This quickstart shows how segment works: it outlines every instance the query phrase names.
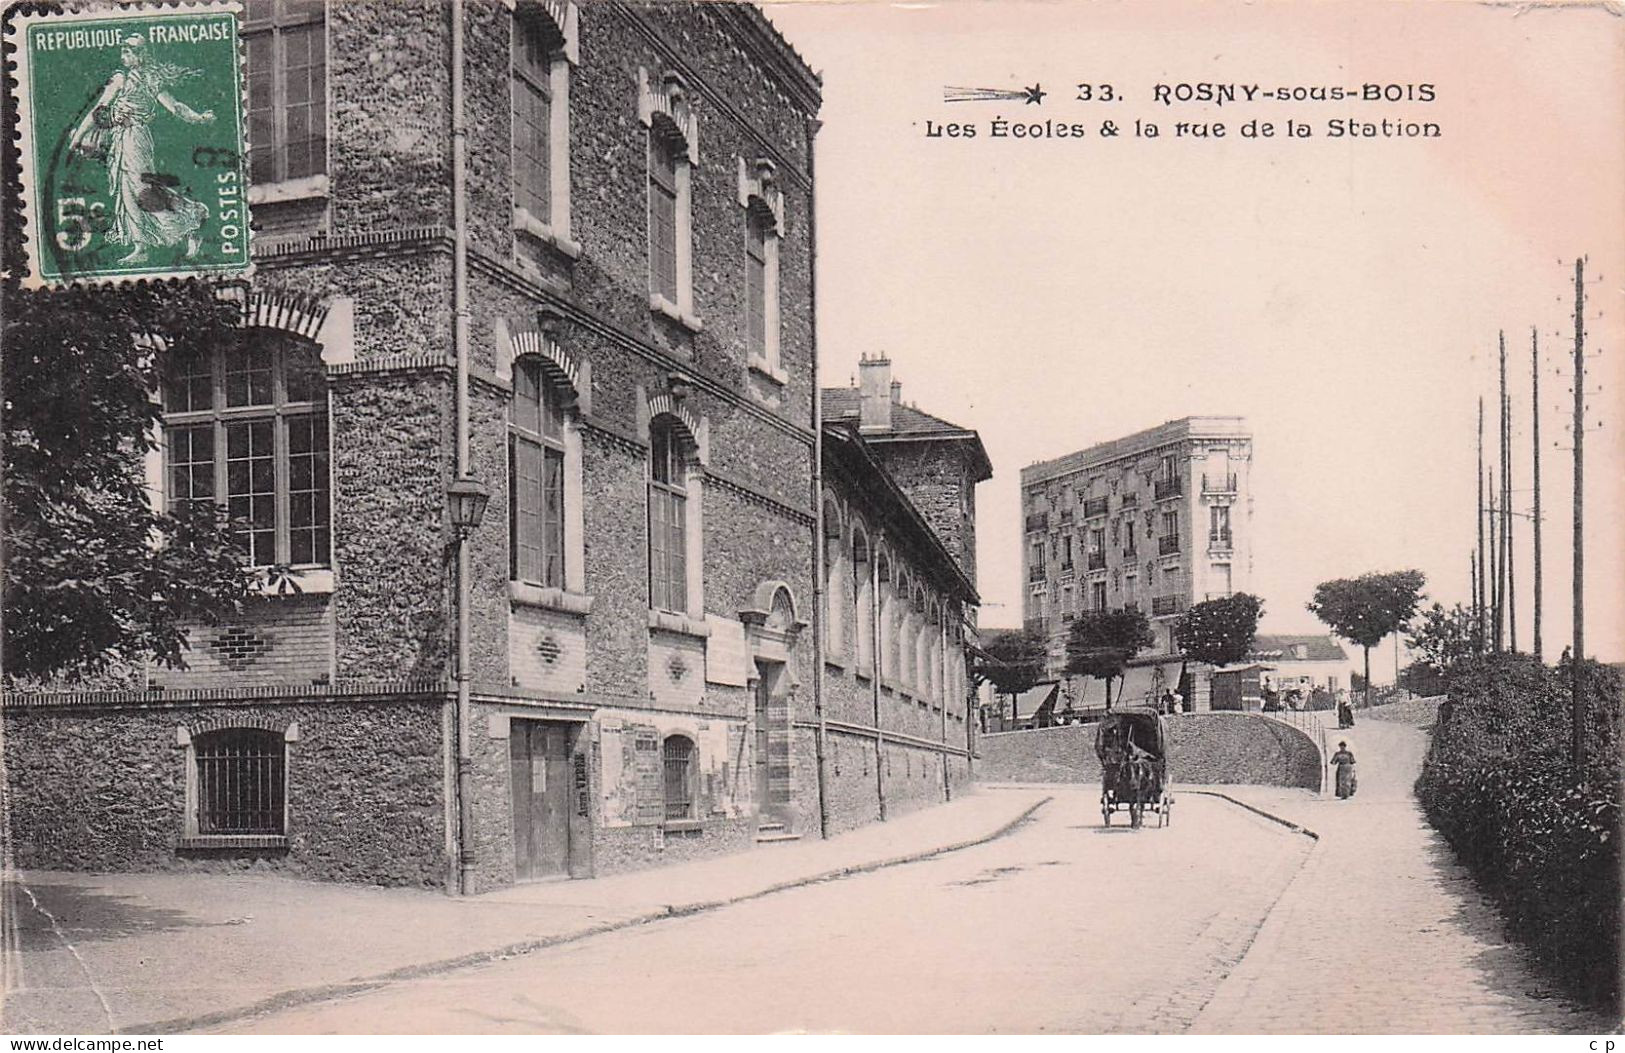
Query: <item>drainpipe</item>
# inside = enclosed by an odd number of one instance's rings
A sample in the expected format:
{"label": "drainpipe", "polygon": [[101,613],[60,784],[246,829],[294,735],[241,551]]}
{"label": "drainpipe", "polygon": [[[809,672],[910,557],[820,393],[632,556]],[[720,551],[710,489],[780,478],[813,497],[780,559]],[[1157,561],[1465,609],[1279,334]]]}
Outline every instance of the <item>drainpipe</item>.
{"label": "drainpipe", "polygon": [[[467,252],[467,202],[465,86],[464,0],[451,0],[451,34],[452,223],[454,230],[453,273],[454,339],[456,367],[456,464],[458,479],[470,479],[469,316]],[[470,556],[467,538],[458,538],[457,547],[456,763],[458,814],[459,892],[464,895],[473,894],[475,881],[475,850],[473,832],[470,670]]]}
{"label": "drainpipe", "polygon": [[872,694],[874,727],[876,738],[876,774],[879,817],[882,822],[888,817],[884,776],[884,737],[882,723],[882,683],[884,656],[881,650],[881,602],[878,571],[879,563],[878,555],[884,539],[884,531],[877,531],[873,540],[870,563],[871,605],[872,671]]}
{"label": "drainpipe", "polygon": [[808,171],[813,190],[809,194],[808,217],[809,254],[810,348],[812,393],[813,464],[811,494],[815,518],[813,612],[814,637],[813,676],[814,707],[817,724],[815,735],[816,766],[820,837],[830,836],[826,781],[827,725],[824,701],[825,691],[824,657],[828,630],[825,617],[826,581],[822,458],[821,389],[818,372],[816,268],[817,264],[816,213],[814,168],[815,138],[822,123],[815,118],[808,118]]}
{"label": "drainpipe", "polygon": [[941,740],[943,745],[944,797],[951,800],[951,782],[949,768],[950,763],[947,751],[948,739],[948,709],[949,689],[948,666],[948,639],[946,627],[946,605],[939,605],[938,610],[939,634],[939,658],[937,664],[938,701],[941,706]]}

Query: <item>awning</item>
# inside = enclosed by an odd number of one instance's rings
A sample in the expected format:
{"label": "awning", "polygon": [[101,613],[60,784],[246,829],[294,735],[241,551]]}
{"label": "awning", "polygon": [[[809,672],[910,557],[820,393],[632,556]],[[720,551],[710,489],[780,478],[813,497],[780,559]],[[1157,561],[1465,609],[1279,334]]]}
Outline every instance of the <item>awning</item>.
{"label": "awning", "polygon": [[1016,721],[1032,718],[1046,702],[1055,696],[1059,688],[1059,682],[1045,682],[1016,695],[1014,717]]}
{"label": "awning", "polygon": [[1177,660],[1166,662],[1153,662],[1126,667],[1120,694],[1116,685],[1113,686],[1114,704],[1133,705],[1155,705],[1163,690],[1177,690],[1181,662]]}

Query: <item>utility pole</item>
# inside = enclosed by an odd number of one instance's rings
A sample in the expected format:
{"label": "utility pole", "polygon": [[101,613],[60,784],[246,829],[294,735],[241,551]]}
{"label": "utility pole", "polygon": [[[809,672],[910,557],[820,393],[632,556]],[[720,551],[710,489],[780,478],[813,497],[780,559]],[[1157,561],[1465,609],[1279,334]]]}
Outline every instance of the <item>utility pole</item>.
{"label": "utility pole", "polygon": [[1505,336],[1502,330],[1499,335],[1500,364],[1502,497],[1504,568],[1506,576],[1505,598],[1509,631],[1509,651],[1517,652],[1516,594],[1513,504],[1512,433],[1510,399],[1507,384]]}
{"label": "utility pole", "polygon": [[1542,525],[1540,458],[1541,457],[1538,330],[1531,326],[1532,429],[1533,531],[1533,653],[1538,660],[1543,658],[1542,637],[1543,587],[1542,566]]}
{"label": "utility pole", "polygon": [[1472,602],[1471,608],[1473,613],[1474,639],[1475,650],[1482,650],[1482,623],[1481,600],[1479,592],[1479,581],[1476,551],[1469,550],[1469,579]]}
{"label": "utility pole", "polygon": [[1573,416],[1573,636],[1571,668],[1572,758],[1577,772],[1583,772],[1585,759],[1585,711],[1581,671],[1581,664],[1584,657],[1583,520],[1583,447],[1585,398],[1584,391],[1584,299],[1583,257],[1575,262],[1574,355],[1573,384],[1574,401]]}
{"label": "utility pole", "polygon": [[1496,480],[1492,474],[1489,483],[1489,537],[1492,627],[1492,650],[1499,652],[1503,649],[1503,579],[1501,553],[1499,546],[1499,536],[1500,528],[1496,495]]}
{"label": "utility pole", "polygon": [[1489,637],[1489,611],[1487,587],[1486,554],[1486,526],[1485,479],[1483,453],[1484,401],[1481,395],[1478,401],[1477,461],[1477,532],[1478,540],[1476,565],[1478,605],[1478,626],[1481,645],[1488,649]]}

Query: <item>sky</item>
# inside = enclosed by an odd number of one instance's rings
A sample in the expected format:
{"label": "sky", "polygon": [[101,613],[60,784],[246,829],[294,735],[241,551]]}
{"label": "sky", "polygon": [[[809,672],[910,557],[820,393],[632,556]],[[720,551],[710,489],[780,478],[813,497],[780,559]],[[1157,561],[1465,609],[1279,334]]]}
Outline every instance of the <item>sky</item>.
{"label": "sky", "polygon": [[[980,432],[996,474],[977,491],[982,625],[1019,624],[1021,575],[1019,477],[1022,466],[1190,414],[1242,414],[1254,430],[1253,591],[1265,598],[1264,632],[1322,630],[1304,606],[1320,580],[1413,567],[1427,574],[1429,600],[1467,602],[1474,529],[1476,399],[1488,395],[1488,458],[1495,459],[1497,332],[1506,330],[1514,417],[1515,508],[1529,512],[1531,328],[1541,341],[1544,647],[1554,657],[1570,636],[1573,296],[1575,258],[1587,256],[1588,395],[1591,431],[1585,436],[1586,651],[1607,660],[1625,659],[1625,549],[1621,355],[1625,297],[1625,23],[1602,9],[1365,1],[1335,3],[767,3],[767,14],[824,80],[816,158],[819,356],[825,385],[850,384],[861,354],[887,353],[906,402]],[[1206,83],[1272,86],[1433,85],[1433,102],[1246,101],[1161,105],[1155,86]],[[1439,138],[1329,138],[1330,120],[1436,122]],[[1532,545],[1529,519],[1514,526],[1521,647],[1530,646]],[[1086,125],[1082,138],[992,138],[994,119]],[[1044,101],[944,102],[945,87],[1020,89],[1039,84]],[[1178,122],[1224,122],[1225,138],[1176,137]],[[1114,101],[1078,101],[1079,83],[1112,85]],[[926,134],[949,122],[977,124],[972,139]],[[1274,138],[1242,138],[1251,119],[1275,124]],[[1311,126],[1312,138],[1286,138],[1287,118]],[[1135,138],[1134,121],[1157,123],[1159,138]],[[1124,134],[1101,138],[1106,119]]]}

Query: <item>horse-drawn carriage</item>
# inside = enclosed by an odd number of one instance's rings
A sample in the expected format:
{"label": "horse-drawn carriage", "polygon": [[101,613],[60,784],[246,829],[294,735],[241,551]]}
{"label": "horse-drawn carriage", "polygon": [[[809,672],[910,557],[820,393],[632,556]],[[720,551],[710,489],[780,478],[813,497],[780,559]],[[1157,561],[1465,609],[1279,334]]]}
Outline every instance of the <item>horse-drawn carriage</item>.
{"label": "horse-drawn carriage", "polygon": [[1172,800],[1168,763],[1166,726],[1163,717],[1150,707],[1124,707],[1105,714],[1097,728],[1095,749],[1101,763],[1102,777],[1101,807],[1104,823],[1109,827],[1114,811],[1129,811],[1131,827],[1142,827],[1145,810],[1157,813],[1159,827],[1171,822]]}

